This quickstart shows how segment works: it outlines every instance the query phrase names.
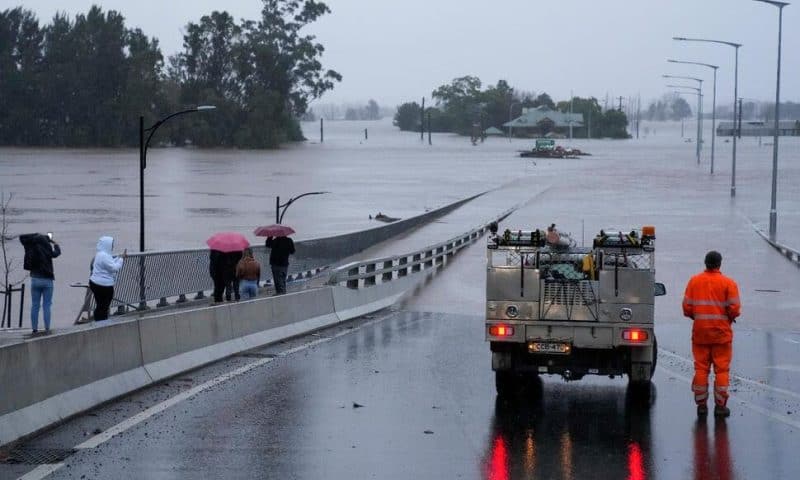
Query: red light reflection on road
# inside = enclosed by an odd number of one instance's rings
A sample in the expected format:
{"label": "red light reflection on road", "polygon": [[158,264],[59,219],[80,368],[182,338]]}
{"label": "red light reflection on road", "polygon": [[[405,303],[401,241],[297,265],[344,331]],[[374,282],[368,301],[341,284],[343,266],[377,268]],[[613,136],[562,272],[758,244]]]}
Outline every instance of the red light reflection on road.
{"label": "red light reflection on road", "polygon": [[499,434],[494,440],[488,466],[487,478],[490,480],[509,480],[508,452],[505,439]]}
{"label": "red light reflection on road", "polygon": [[644,466],[643,454],[639,445],[637,442],[632,442],[628,444],[628,469],[629,471],[628,480],[644,480],[647,478]]}

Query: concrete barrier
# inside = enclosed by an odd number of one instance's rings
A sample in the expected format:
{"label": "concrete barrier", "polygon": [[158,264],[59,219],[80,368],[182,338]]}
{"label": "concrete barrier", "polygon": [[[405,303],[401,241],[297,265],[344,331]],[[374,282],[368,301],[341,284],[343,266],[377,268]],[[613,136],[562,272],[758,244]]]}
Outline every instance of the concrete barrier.
{"label": "concrete barrier", "polygon": [[151,380],[143,368],[137,321],[132,320],[95,328],[40,338],[0,349],[0,383],[3,389],[0,398],[0,445],[16,440],[101,403],[149,384]]}

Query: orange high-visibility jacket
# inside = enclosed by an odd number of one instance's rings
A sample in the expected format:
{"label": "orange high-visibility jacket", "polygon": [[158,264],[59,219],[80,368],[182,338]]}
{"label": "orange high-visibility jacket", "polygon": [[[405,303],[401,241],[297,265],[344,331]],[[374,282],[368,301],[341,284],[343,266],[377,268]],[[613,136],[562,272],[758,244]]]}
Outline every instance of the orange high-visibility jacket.
{"label": "orange high-visibility jacket", "polygon": [[731,342],[733,337],[731,324],[740,314],[740,301],[737,283],[730,278],[720,273],[718,269],[704,271],[692,277],[687,285],[682,307],[684,315],[694,320],[692,334],[692,342],[696,344],[715,344]]}

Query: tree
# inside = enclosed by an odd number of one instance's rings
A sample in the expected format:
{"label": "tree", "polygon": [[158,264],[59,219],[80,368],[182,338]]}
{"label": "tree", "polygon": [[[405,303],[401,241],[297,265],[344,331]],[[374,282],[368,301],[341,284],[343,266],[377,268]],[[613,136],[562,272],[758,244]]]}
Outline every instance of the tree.
{"label": "tree", "polygon": [[679,120],[693,116],[691,108],[688,103],[685,99],[681,97],[676,95],[671,104],[671,113],[670,118],[673,120]]}
{"label": "tree", "polygon": [[365,120],[379,120],[381,117],[380,111],[380,107],[374,99],[370,99],[365,109]]}
{"label": "tree", "polygon": [[627,131],[628,122],[627,117],[623,111],[611,109],[604,112],[602,119],[601,134],[603,137],[623,139],[624,138],[631,138]]}
{"label": "tree", "polygon": [[16,238],[9,232],[9,217],[11,214],[11,205],[13,198],[13,193],[0,192],[0,252],[2,255],[2,284],[0,287],[6,295],[10,295],[11,290],[24,282],[25,277],[14,279],[17,268],[16,259],[8,255],[8,242]]}
{"label": "tree", "polygon": [[420,127],[420,105],[415,102],[408,102],[399,106],[393,120],[393,125],[397,127],[402,131],[419,131]]}
{"label": "tree", "polygon": [[157,40],[149,38],[139,29],[126,29],[123,16],[113,10],[105,12],[97,5],[71,19],[64,14],[57,14],[49,25],[40,28],[35,16],[21,7],[0,12],[0,144],[25,145],[94,146],[137,145],[138,116],[144,115],[148,124],[193,105],[212,104],[218,108],[213,115],[193,116],[167,125],[159,137],[180,145],[187,141],[202,146],[274,147],[283,142],[303,139],[297,118],[306,112],[309,102],[332,88],[342,77],[334,70],[323,70],[320,59],[324,49],[313,36],[303,34],[302,29],[330,11],[324,3],[314,0],[264,0],[260,21],[236,21],[226,12],[215,11],[187,25],[183,51],[169,59],[167,70]]}
{"label": "tree", "polygon": [[446,114],[450,116],[454,131],[463,135],[471,134],[473,124],[480,121],[481,109],[481,82],[479,78],[472,76],[465,76],[454,79],[449,85],[443,85],[433,91],[432,97]]}
{"label": "tree", "polygon": [[[571,108],[573,113],[582,114],[583,118],[584,127],[574,129],[574,134],[580,136],[588,136],[590,123],[591,123],[591,134],[593,138],[600,138],[602,134],[603,111],[598,101],[595,97],[584,98],[578,97],[573,97]],[[570,101],[562,101],[557,104],[558,111],[566,112],[570,111]]]}
{"label": "tree", "polygon": [[543,93],[536,97],[536,98],[533,102],[533,107],[545,106],[550,109],[556,109],[555,104],[550,96],[546,93]]}

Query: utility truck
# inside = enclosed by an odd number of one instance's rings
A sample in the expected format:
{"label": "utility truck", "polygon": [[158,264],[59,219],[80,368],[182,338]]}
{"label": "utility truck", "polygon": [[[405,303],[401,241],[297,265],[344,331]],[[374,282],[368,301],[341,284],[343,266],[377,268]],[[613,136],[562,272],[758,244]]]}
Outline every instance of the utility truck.
{"label": "utility truck", "polygon": [[656,368],[657,348],[654,326],[654,298],[666,293],[664,285],[655,281],[655,227],[646,225],[639,230],[601,230],[590,247],[578,247],[569,236],[540,230],[505,230],[501,235],[493,234],[488,239],[485,337],[490,346],[498,396],[509,396],[527,379],[544,374],[561,376],[568,381],[577,380],[586,375],[627,375],[631,386],[649,392],[651,379]]}

